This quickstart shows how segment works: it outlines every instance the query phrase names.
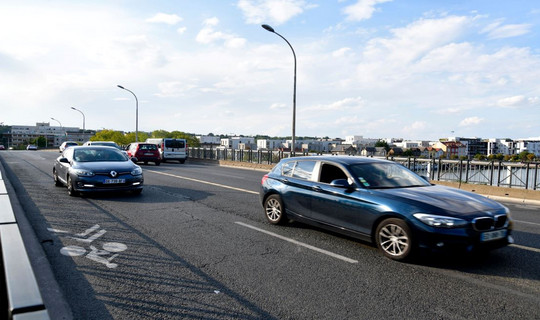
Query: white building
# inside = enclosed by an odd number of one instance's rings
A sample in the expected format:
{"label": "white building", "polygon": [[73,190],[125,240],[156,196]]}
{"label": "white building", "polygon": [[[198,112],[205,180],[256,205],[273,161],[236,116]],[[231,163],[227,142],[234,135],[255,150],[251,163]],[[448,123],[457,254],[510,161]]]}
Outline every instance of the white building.
{"label": "white building", "polygon": [[221,138],[218,136],[197,136],[197,138],[199,141],[201,145],[201,147],[216,147],[221,145]]}
{"label": "white building", "polygon": [[513,140],[509,139],[500,139],[492,138],[488,140],[487,153],[487,155],[495,155],[499,154],[506,155],[511,155],[516,154],[515,143]]}
{"label": "white building", "polygon": [[231,149],[240,149],[241,147],[245,149],[256,149],[255,138],[251,137],[233,137],[231,138],[224,138],[220,139],[221,145],[223,147]]}
{"label": "white building", "polygon": [[523,140],[518,140],[514,141],[515,153],[518,154],[524,151],[535,154],[535,156],[540,157],[540,140],[527,140],[521,139]]}
{"label": "white building", "polygon": [[257,140],[257,149],[260,150],[274,150],[283,148],[283,146],[284,140],[278,140],[264,139],[261,139]]}
{"label": "white building", "polygon": [[9,145],[21,145],[28,144],[31,139],[36,139],[43,136],[47,142],[47,147],[58,147],[65,141],[74,141],[79,142],[82,144],[95,134],[95,130],[87,130],[84,132],[77,127],[50,126],[50,123],[46,122],[38,123],[34,126],[22,125],[13,125],[10,132],[6,135],[9,137]]}
{"label": "white building", "polygon": [[364,138],[363,136],[359,136],[353,135],[355,136],[347,136],[346,135],[344,144],[356,146],[370,147],[374,147],[375,145],[379,140],[380,139]]}

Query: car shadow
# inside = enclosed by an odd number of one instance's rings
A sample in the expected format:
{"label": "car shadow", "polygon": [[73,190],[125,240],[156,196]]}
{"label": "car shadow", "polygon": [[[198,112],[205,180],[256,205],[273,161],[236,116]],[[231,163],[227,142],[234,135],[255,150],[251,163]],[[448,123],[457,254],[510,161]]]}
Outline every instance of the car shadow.
{"label": "car shadow", "polygon": [[[540,274],[538,271],[538,266],[540,262],[540,250],[532,245],[540,243],[540,235],[513,230],[513,235],[523,245],[510,245],[502,248],[486,251],[475,252],[455,251],[445,251],[438,252],[422,250],[417,250],[416,255],[406,262],[408,264],[437,269],[457,271],[470,274],[508,278],[535,280],[540,280]],[[350,241],[378,250],[376,244],[315,226],[292,220],[279,227],[293,229],[314,230]],[[380,259],[388,259],[380,253]]]}
{"label": "car shadow", "polygon": [[136,194],[130,191],[117,191],[103,192],[81,193],[80,197],[89,199],[136,203],[163,203],[172,202],[193,201],[197,201],[205,199],[213,195],[212,193],[183,188],[144,184],[143,190],[140,194]]}

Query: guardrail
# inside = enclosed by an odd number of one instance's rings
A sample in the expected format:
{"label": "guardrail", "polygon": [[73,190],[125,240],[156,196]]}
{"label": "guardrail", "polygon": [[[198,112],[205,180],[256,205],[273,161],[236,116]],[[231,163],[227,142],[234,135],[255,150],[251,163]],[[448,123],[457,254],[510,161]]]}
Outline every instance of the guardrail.
{"label": "guardrail", "polygon": [[[540,190],[540,163],[521,163],[494,161],[452,160],[440,159],[406,158],[394,157],[386,158],[380,157],[400,163],[410,169],[421,175],[426,176],[435,181],[444,181],[512,188]],[[283,158],[291,157],[290,152],[266,150],[249,150],[201,148],[189,148],[189,157],[199,159],[235,161],[262,164],[275,164]],[[305,152],[301,153],[297,152],[296,155],[317,155]]]}
{"label": "guardrail", "polygon": [[38,285],[32,268],[26,250],[11,204],[2,176],[0,171],[0,243],[2,259],[1,264],[4,277],[0,280],[1,302],[0,318],[14,320],[39,319],[48,320],[49,316],[42,299]]}

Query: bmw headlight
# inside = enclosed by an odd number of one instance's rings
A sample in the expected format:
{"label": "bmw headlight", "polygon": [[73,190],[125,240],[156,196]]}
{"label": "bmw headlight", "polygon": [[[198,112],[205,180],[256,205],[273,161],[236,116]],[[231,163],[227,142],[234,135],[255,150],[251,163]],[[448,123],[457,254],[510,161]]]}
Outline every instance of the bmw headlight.
{"label": "bmw headlight", "polygon": [[131,175],[135,176],[140,175],[142,175],[142,169],[139,167],[137,167],[131,171]]}
{"label": "bmw headlight", "polygon": [[77,176],[88,177],[94,176],[94,173],[92,171],[83,169],[73,169],[73,173],[77,175]]}
{"label": "bmw headlight", "polygon": [[444,216],[435,215],[429,214],[417,213],[412,215],[419,220],[427,225],[434,227],[447,228],[457,228],[465,226],[468,222],[462,219]]}

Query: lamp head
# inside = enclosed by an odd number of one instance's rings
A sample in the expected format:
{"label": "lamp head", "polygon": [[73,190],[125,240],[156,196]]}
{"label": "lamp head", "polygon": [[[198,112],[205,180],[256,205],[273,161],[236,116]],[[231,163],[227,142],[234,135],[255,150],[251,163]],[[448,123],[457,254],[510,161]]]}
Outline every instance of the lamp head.
{"label": "lamp head", "polygon": [[273,33],[275,32],[273,28],[270,26],[266,24],[261,25],[263,28],[270,32],[274,32]]}

